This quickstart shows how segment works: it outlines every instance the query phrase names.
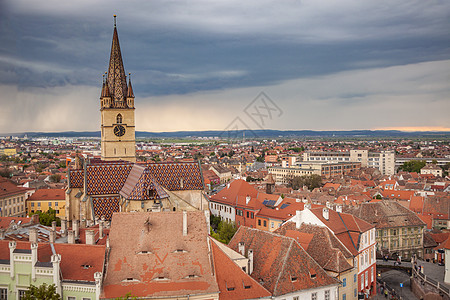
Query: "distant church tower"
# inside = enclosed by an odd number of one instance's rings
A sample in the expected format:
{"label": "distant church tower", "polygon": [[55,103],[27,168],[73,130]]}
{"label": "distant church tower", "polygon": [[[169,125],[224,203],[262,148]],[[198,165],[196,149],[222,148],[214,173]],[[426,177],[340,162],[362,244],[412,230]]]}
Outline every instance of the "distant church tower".
{"label": "distant church tower", "polygon": [[100,100],[101,110],[101,156],[103,160],[124,160],[134,162],[136,161],[135,142],[135,119],[134,96],[130,77],[128,83],[125,73],[121,54],[116,24],[116,16],[114,16],[114,27],[109,66],[106,77],[104,77]]}

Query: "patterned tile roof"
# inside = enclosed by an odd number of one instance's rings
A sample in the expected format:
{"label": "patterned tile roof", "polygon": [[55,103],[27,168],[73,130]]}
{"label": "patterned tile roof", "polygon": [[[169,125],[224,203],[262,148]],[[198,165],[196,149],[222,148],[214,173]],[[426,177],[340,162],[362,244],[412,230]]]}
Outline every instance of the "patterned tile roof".
{"label": "patterned tile roof", "polygon": [[132,168],[133,164],[125,162],[119,162],[121,163],[107,164],[91,164],[86,166],[87,180],[87,185],[86,190],[88,195],[97,195],[118,194],[122,188]]}
{"label": "patterned tile roof", "polygon": [[246,250],[253,249],[254,269],[251,276],[259,282],[276,297],[301,290],[319,288],[338,284],[337,280],[327,274],[307,253],[294,239],[282,236],[265,231],[254,229],[244,226],[240,227],[228,245],[234,250],[238,251],[239,243],[243,242]]}
{"label": "patterned tile roof", "polygon": [[84,170],[70,170],[69,175],[69,187],[72,188],[83,188],[84,182]]}
{"label": "patterned tile roof", "polygon": [[150,173],[156,181],[169,191],[188,190],[202,190],[204,189],[202,173],[199,163],[195,162],[179,162],[175,163],[150,163],[147,167]]}
{"label": "patterned tile roof", "polygon": [[150,173],[149,169],[139,165],[134,165],[123,187],[120,192],[120,195],[130,200],[150,200],[166,198],[169,196],[161,186],[153,177]]}
{"label": "patterned tile roof", "polygon": [[93,197],[92,200],[93,210],[95,217],[98,217],[99,219],[103,216],[104,216],[106,220],[111,220],[112,216],[114,212],[119,212],[120,210],[119,196],[107,196],[103,197]]}

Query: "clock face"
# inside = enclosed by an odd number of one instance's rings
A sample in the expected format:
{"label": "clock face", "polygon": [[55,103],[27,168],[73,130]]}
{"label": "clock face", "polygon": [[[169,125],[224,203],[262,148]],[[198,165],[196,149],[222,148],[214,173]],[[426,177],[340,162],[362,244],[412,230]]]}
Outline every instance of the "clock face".
{"label": "clock face", "polygon": [[125,127],[121,125],[118,125],[114,127],[114,134],[119,137],[123,136],[125,133]]}

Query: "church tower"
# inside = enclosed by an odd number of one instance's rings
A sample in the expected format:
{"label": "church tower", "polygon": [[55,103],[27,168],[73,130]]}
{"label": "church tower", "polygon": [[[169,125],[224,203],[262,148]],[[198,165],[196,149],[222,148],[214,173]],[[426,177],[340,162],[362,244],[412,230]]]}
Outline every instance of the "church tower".
{"label": "church tower", "polygon": [[129,77],[127,82],[122,59],[116,25],[116,16],[114,16],[114,27],[110,58],[108,70],[103,79],[103,83],[100,100],[101,122],[101,154],[102,160],[124,160],[134,162],[136,161],[135,142],[135,120],[134,95],[131,83],[131,78]]}

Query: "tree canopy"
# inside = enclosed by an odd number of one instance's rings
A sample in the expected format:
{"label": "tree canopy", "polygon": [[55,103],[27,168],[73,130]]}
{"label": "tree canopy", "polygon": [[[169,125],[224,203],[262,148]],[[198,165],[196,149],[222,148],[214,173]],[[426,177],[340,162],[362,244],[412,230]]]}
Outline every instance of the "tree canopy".
{"label": "tree canopy", "polygon": [[403,163],[398,169],[407,172],[413,172],[420,173],[420,170],[426,165],[426,161],[422,160],[413,160]]}
{"label": "tree canopy", "polygon": [[[228,244],[234,235],[236,233],[237,229],[234,223],[235,222],[229,222],[221,220],[217,225],[218,218],[220,221],[220,217],[211,216],[211,226],[210,233],[212,237],[219,241],[223,243]],[[217,231],[212,228],[216,226],[217,226]]]}
{"label": "tree canopy", "polygon": [[312,174],[310,175],[299,176],[293,177],[290,181],[289,186],[296,190],[305,186],[310,190],[312,190],[315,188],[321,187],[322,183],[322,179],[320,175]]}
{"label": "tree canopy", "polygon": [[25,293],[24,297],[21,299],[28,300],[61,300],[61,298],[59,294],[57,294],[55,285],[54,284],[50,285],[43,283],[42,285],[38,286],[38,287],[31,284],[29,288]]}
{"label": "tree canopy", "polygon": [[49,209],[49,210],[45,212],[41,212],[39,211],[35,213],[33,213],[30,215],[37,214],[39,215],[39,220],[40,224],[47,226],[51,226],[53,221],[55,221],[57,222],[57,226],[61,226],[61,222],[60,218],[56,217],[56,212],[54,209],[50,208]]}

